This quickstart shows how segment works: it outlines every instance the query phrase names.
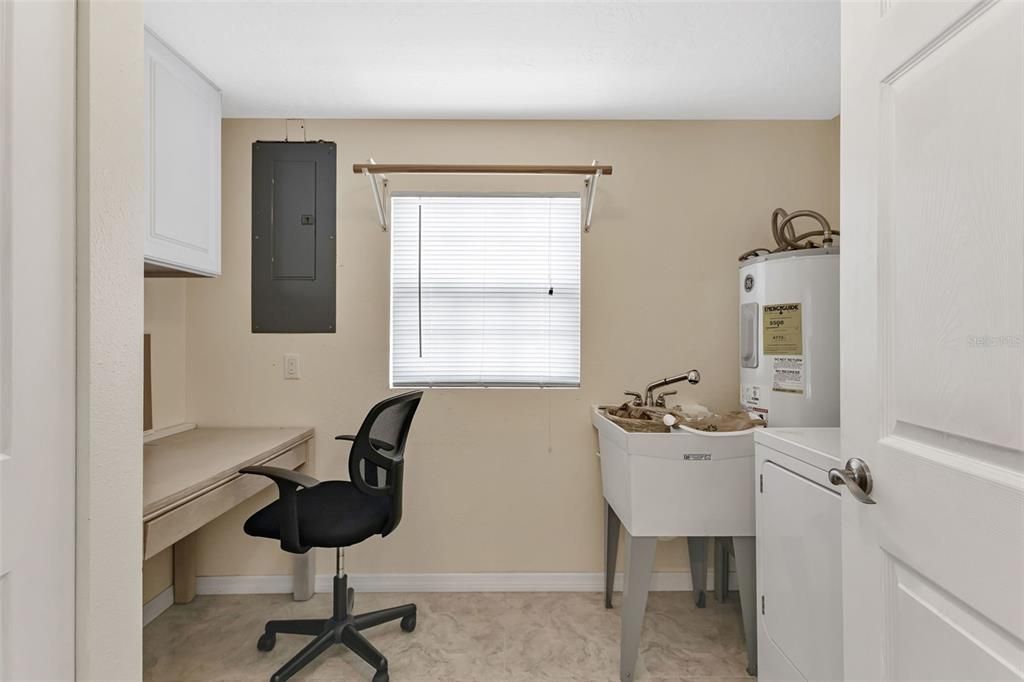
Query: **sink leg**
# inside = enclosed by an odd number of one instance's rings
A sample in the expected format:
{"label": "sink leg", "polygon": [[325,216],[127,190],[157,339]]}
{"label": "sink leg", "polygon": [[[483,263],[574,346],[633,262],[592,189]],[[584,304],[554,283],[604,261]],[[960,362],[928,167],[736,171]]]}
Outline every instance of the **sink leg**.
{"label": "sink leg", "polygon": [[708,538],[703,536],[687,538],[691,577],[695,603],[698,608],[704,608],[706,600],[707,562],[707,552]]}
{"label": "sink leg", "polygon": [[733,537],[733,544],[745,638],[746,642],[748,661],[747,673],[753,676],[757,675],[757,628],[756,624],[757,602],[755,579],[756,571],[755,537]]}
{"label": "sink leg", "polygon": [[633,537],[626,533],[626,559],[624,589],[621,623],[620,654],[620,682],[632,682],[634,676],[651,576],[653,569],[657,537]]}
{"label": "sink leg", "polygon": [[605,500],[605,608],[612,608],[612,600],[621,522],[610,505]]}
{"label": "sink leg", "polygon": [[723,604],[728,598],[729,551],[728,538],[717,537],[714,541],[715,545],[715,564],[714,568],[716,600]]}

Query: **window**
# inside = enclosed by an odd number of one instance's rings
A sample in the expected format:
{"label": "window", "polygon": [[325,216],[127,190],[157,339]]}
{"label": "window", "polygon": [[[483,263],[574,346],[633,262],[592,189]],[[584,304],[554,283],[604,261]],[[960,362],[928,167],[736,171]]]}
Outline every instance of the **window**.
{"label": "window", "polygon": [[395,194],[391,201],[391,383],[392,387],[469,386],[578,387],[580,380],[580,263],[581,201],[578,195],[501,195]]}

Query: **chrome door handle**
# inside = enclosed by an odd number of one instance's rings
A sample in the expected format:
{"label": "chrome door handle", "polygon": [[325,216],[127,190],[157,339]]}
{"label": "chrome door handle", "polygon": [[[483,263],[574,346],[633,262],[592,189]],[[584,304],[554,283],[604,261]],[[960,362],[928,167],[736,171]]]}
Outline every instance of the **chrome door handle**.
{"label": "chrome door handle", "polygon": [[877,504],[870,496],[873,486],[873,480],[868,465],[862,460],[858,458],[852,458],[847,461],[844,469],[833,468],[828,471],[829,482],[836,486],[845,484],[857,500],[866,504]]}

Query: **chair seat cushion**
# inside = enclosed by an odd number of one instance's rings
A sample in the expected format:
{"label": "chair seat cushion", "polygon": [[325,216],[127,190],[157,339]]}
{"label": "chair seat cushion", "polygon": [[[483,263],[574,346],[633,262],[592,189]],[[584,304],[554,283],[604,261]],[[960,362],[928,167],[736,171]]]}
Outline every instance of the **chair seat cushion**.
{"label": "chair seat cushion", "polygon": [[[388,497],[363,494],[349,481],[325,481],[313,487],[297,490],[300,541],[303,546],[320,547],[345,547],[361,542],[374,535],[382,532],[390,517],[390,503]],[[245,523],[244,530],[249,535],[280,540],[281,502],[277,500],[253,514]]]}

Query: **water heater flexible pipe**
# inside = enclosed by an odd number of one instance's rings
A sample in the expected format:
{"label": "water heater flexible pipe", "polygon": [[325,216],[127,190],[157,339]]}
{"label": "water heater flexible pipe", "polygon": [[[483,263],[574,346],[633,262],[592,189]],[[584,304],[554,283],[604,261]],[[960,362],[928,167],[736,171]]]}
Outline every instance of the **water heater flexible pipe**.
{"label": "water heater flexible pipe", "polygon": [[[827,247],[833,245],[833,235],[840,235],[839,231],[832,229],[827,219],[821,214],[815,211],[807,209],[787,213],[783,208],[776,208],[772,214],[772,236],[777,245],[775,249],[757,248],[744,253],[739,257],[740,261],[759,255],[784,251],[817,247],[815,243],[805,241],[813,237],[822,236],[822,246]],[[811,217],[819,223],[821,229],[807,232],[797,235],[792,221],[801,217]]]}

